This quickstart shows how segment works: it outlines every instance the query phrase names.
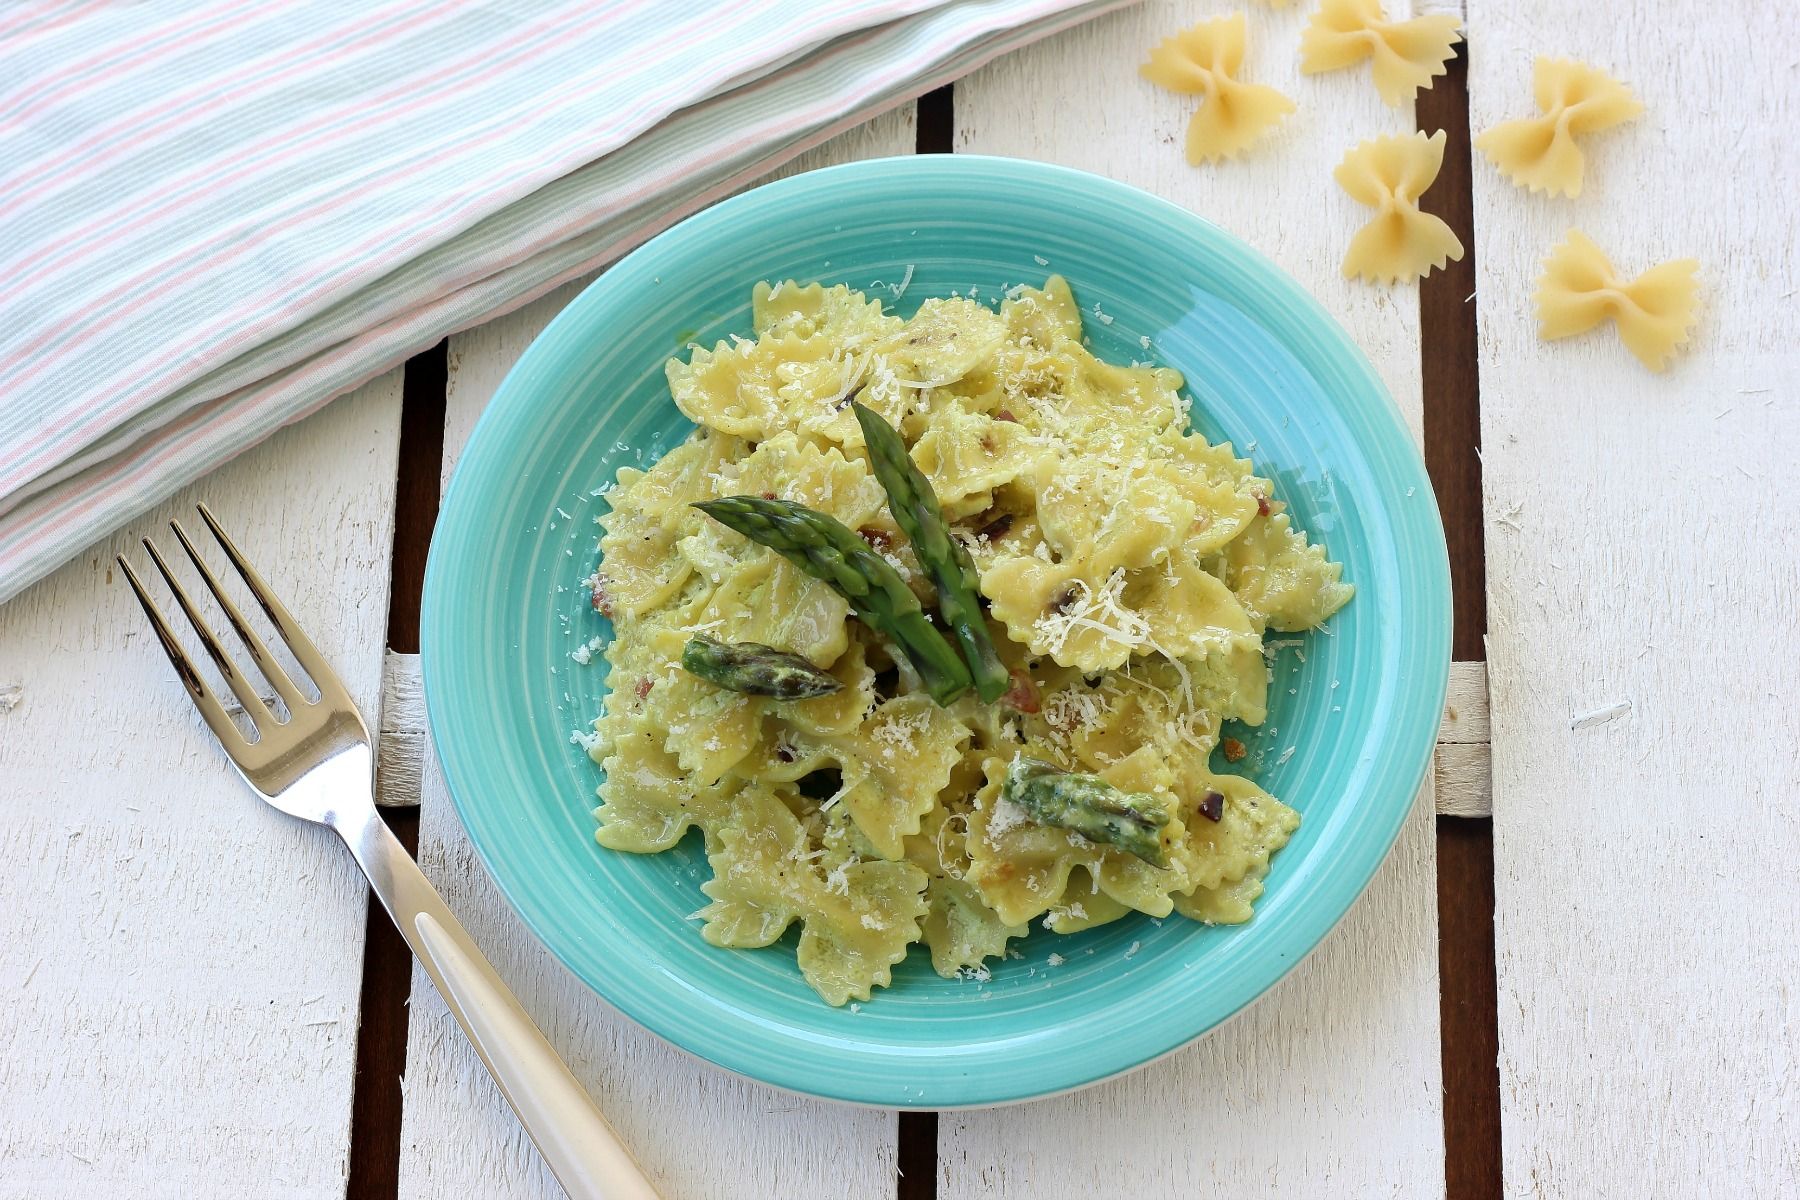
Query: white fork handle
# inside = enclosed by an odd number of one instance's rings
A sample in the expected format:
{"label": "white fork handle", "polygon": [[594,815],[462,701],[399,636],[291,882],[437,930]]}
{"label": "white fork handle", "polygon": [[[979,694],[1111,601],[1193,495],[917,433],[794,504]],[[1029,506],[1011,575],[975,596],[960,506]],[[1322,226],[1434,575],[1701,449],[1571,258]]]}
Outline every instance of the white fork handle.
{"label": "white fork handle", "polygon": [[360,824],[354,818],[335,824],[373,888],[431,978],[560,1184],[573,1200],[660,1200],[657,1193],[614,1131],[428,881],[412,857],[370,806]]}

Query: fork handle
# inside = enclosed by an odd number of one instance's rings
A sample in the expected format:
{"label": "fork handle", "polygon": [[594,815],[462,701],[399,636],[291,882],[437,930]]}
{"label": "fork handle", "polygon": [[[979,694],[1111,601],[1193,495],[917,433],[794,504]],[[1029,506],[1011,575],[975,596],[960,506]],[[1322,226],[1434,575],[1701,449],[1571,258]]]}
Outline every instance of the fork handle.
{"label": "fork handle", "polygon": [[451,912],[412,857],[370,806],[363,820],[337,821],[336,826],[393,920],[417,956],[563,1189],[574,1200],[660,1200],[657,1193],[616,1133]]}

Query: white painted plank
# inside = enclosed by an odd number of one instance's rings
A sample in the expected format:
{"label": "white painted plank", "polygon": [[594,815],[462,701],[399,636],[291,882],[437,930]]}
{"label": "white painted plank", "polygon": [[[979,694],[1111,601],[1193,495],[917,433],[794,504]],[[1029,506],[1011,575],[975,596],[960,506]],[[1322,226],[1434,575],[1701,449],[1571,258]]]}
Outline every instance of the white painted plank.
{"label": "white painted plank", "polygon": [[376,802],[385,807],[416,806],[419,802],[423,764],[430,750],[426,738],[426,716],[418,654],[389,651],[384,656],[377,741]]}
{"label": "white painted plank", "polygon": [[[895,1188],[895,1117],[891,1112],[855,1109],[802,1099],[736,1078],[677,1052],[606,1007],[531,938],[486,877],[454,813],[438,763],[428,757],[423,784],[419,860],[448,900],[670,1200],[752,1200],[891,1196]],[[415,970],[409,1032],[400,1196],[510,1199],[561,1195],[423,973]],[[451,341],[445,464],[446,478],[480,411],[525,347],[582,286],[577,283]],[[915,141],[913,110],[908,105],[803,156],[788,172],[850,159],[909,152]]]}
{"label": "white painted plank", "polygon": [[[1491,815],[1491,805],[1485,663],[1457,662],[1452,664],[1449,694],[1436,748],[1436,810],[1439,816],[1484,817]],[[378,769],[378,802],[386,806],[418,805],[424,757],[429,753],[418,655],[389,652],[383,669],[380,755]],[[5,708],[6,696],[0,692],[0,709]]]}
{"label": "white painted plank", "polygon": [[[1043,1200],[1109,1195],[1192,1197],[1439,1196],[1444,1187],[1432,804],[1426,795],[1369,891],[1325,944],[1264,1001],[1196,1046],[1124,1079],[1067,1097],[991,1112],[946,1114],[940,1122],[940,1198],[1031,1196]],[[1177,201],[1245,238],[1302,281],[1346,325],[1374,362],[1418,434],[1420,417],[1418,302],[1414,288],[1373,288],[1342,280],[1339,265],[1348,239],[1368,214],[1335,186],[1330,174],[1345,149],[1365,137],[1412,129],[1411,110],[1387,110],[1363,70],[1312,77],[1298,75],[1297,45],[1306,12],[1250,7],[1245,77],[1279,87],[1300,105],[1284,126],[1237,161],[1195,170],[1182,159],[1183,134],[1196,100],[1156,90],[1135,74],[1148,49],[1170,33],[1238,6],[1164,1],[1106,18],[1000,61],[956,88],[957,149],[1052,160],[1111,176]],[[1154,1114],[1155,1136],[1144,1135],[1146,1113]]]}
{"label": "white painted plank", "polygon": [[1437,813],[1441,816],[1491,817],[1490,724],[1485,662],[1454,662],[1451,668],[1449,690],[1435,755]]}
{"label": "white painted plank", "polygon": [[1492,816],[1492,793],[1490,767],[1490,747],[1486,744],[1461,744],[1440,742],[1433,753],[1438,816],[1484,818]]}
{"label": "white painted plank", "polygon": [[1479,661],[1452,662],[1444,716],[1437,736],[1440,743],[1461,744],[1487,744],[1490,740],[1490,722],[1486,663]]}
{"label": "white painted plank", "polygon": [[0,607],[0,689],[17,688],[17,702],[0,714],[0,1078],[0,1197],[318,1198],[343,1195],[356,1046],[366,886],[336,837],[265,807],[242,784],[193,710],[112,559],[122,549],[148,571],[137,537],[148,533],[179,558],[163,522],[205,497],[333,663],[366,712],[377,703],[386,612],[401,382],[395,371],[241,457]]}
{"label": "white painted plank", "polygon": [[[1800,443],[1800,328],[1794,212],[1800,8],[1740,0],[1574,5],[1555,0],[1469,0],[1473,128],[1531,113],[1530,64],[1539,52],[1577,57],[1627,79],[1647,106],[1643,118],[1588,140],[1588,185],[1578,201],[1529,196],[1478,159],[1475,182],[1493,754],[1497,972],[1506,1194],[1513,1197],[1712,1196],[1762,1200],[1800,1195],[1800,827],[1793,810],[1800,787],[1800,659],[1791,616],[1800,585],[1800,512],[1794,505],[1793,456]],[[1680,255],[1701,260],[1705,310],[1691,354],[1663,377],[1645,371],[1608,330],[1552,344],[1538,342],[1530,298],[1542,259],[1573,225],[1590,235],[1628,273]]]}

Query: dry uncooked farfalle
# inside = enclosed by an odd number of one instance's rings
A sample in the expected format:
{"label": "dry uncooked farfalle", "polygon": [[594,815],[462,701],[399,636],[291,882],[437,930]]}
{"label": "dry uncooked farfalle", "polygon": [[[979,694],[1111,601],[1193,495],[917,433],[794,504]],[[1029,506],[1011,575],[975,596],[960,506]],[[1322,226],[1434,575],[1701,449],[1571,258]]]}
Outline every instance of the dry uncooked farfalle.
{"label": "dry uncooked farfalle", "polygon": [[1292,101],[1274,88],[1244,82],[1236,78],[1245,52],[1245,19],[1241,13],[1200,23],[1165,40],[1150,52],[1149,61],[1139,68],[1144,79],[1175,92],[1205,96],[1202,105],[1189,122],[1186,146],[1187,161],[1196,165],[1234,156],[1295,109]]}
{"label": "dry uncooked farfalle", "polygon": [[1365,58],[1371,59],[1373,79],[1385,103],[1397,107],[1446,71],[1446,64],[1461,36],[1459,18],[1449,14],[1429,14],[1408,20],[1386,21],[1380,0],[1324,0],[1303,33],[1301,70],[1310,74],[1349,68]]}
{"label": "dry uncooked farfalle", "polygon": [[1644,108],[1627,86],[1598,69],[1574,61],[1539,57],[1534,64],[1533,91],[1542,115],[1502,123],[1481,134],[1474,142],[1500,170],[1517,184],[1531,190],[1574,197],[1581,193],[1586,161],[1575,136],[1607,129],[1641,114]]}
{"label": "dry uncooked farfalle", "polygon": [[1674,260],[1655,266],[1630,281],[1621,279],[1603,252],[1581,232],[1573,229],[1547,258],[1535,297],[1543,339],[1552,340],[1584,332],[1611,318],[1627,348],[1653,371],[1664,371],[1672,355],[1686,342],[1697,317],[1696,259]]}
{"label": "dry uncooked farfalle", "polygon": [[1363,142],[1347,152],[1333,176],[1352,198],[1379,211],[1353,238],[1343,263],[1343,275],[1373,282],[1410,280],[1444,267],[1447,260],[1460,260],[1465,250],[1453,231],[1441,219],[1418,209],[1418,198],[1434,183],[1442,164],[1447,135],[1441,130],[1429,137],[1422,133],[1381,137]]}

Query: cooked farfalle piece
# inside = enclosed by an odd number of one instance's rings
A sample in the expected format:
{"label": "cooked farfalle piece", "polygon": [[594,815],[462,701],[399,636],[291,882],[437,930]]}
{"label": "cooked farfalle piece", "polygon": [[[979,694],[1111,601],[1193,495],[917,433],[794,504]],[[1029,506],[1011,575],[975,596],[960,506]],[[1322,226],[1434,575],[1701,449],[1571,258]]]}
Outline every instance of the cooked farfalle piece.
{"label": "cooked farfalle piece", "polygon": [[900,318],[884,313],[881,303],[843,285],[826,287],[817,283],[802,285],[787,280],[772,285],[765,281],[755,284],[752,299],[752,323],[758,337],[828,337],[855,348],[898,331],[905,324]]}
{"label": "cooked farfalle piece", "polygon": [[[918,836],[908,839],[907,859],[922,868],[930,878],[926,894],[930,910],[921,922],[922,937],[929,948],[934,969],[941,977],[955,977],[961,970],[980,970],[985,959],[1005,955],[1007,940],[1024,937],[1028,929],[1023,923],[1008,925],[984,903],[978,890],[968,880],[967,813],[951,813],[940,807],[934,810]],[[983,780],[978,771],[966,784],[972,792]]]}
{"label": "cooked farfalle piece", "polygon": [[991,597],[991,615],[1004,624],[1011,639],[1059,664],[1090,672],[1123,668],[1133,655],[1154,653],[1200,662],[1212,654],[1260,653],[1260,639],[1242,606],[1223,582],[1185,559],[1132,572],[1121,567],[1097,574],[1090,559],[1053,564],[1027,554],[999,562],[982,575],[982,591]]}
{"label": "cooked farfalle piece", "polygon": [[1697,259],[1679,259],[1655,266],[1632,280],[1621,279],[1603,252],[1581,232],[1572,229],[1565,240],[1547,257],[1535,296],[1543,339],[1557,339],[1586,331],[1611,318],[1627,348],[1653,371],[1663,371],[1674,354],[1686,342],[1697,317]]}
{"label": "cooked farfalle piece", "polygon": [[928,912],[926,873],[912,863],[862,859],[842,831],[831,831],[815,849],[813,835],[773,790],[752,784],[734,798],[732,813],[707,849],[714,876],[701,887],[711,902],[695,914],[703,919],[702,936],[715,946],[748,948],[768,946],[796,921],[802,922],[796,957],[805,978],[829,1004],[869,999],[871,987],[889,984],[892,966],[904,958],[909,944],[921,937],[919,922]]}
{"label": "cooked farfalle piece", "polygon": [[1442,130],[1428,137],[1422,133],[1388,136],[1366,141],[1348,151],[1333,176],[1352,198],[1379,211],[1353,238],[1343,264],[1344,276],[1391,282],[1415,279],[1463,257],[1464,247],[1445,221],[1419,210],[1417,201],[1435,180],[1442,165],[1446,136]]}
{"label": "cooked farfalle piece", "polygon": [[1310,74],[1349,68],[1365,58],[1371,59],[1374,82],[1384,102],[1397,107],[1446,71],[1446,64],[1461,37],[1459,19],[1450,14],[1427,14],[1408,20],[1386,21],[1380,0],[1324,0],[1303,33],[1301,70]]}
{"label": "cooked farfalle piece", "polygon": [[1139,68],[1144,79],[1175,92],[1205,96],[1202,105],[1189,122],[1186,146],[1187,160],[1194,165],[1235,156],[1296,108],[1293,102],[1274,88],[1244,82],[1236,78],[1245,52],[1245,19],[1241,13],[1200,23],[1165,40],[1150,52],[1149,62]]}
{"label": "cooked farfalle piece", "polygon": [[918,466],[924,472],[945,512],[956,515],[985,508],[994,490],[1034,470],[1038,462],[1050,453],[1017,420],[997,420],[989,414],[949,405],[935,415],[911,451]]}
{"label": "cooked farfalle piece", "polygon": [[1214,569],[1236,597],[1256,630],[1299,631],[1319,626],[1349,600],[1355,589],[1340,580],[1342,565],[1328,559],[1322,546],[1310,544],[1304,532],[1294,527],[1285,512],[1258,517],[1244,533],[1227,545]]}
{"label": "cooked farfalle piece", "polygon": [[677,544],[702,526],[698,514],[687,505],[690,496],[704,487],[704,481],[744,448],[744,443],[733,438],[716,436],[705,440],[687,442],[673,449],[649,472],[625,467],[618,473],[618,486],[609,493],[610,511],[599,519],[605,533],[600,543],[606,564],[598,600],[611,617],[633,618],[675,598],[692,573],[692,563],[673,551]]}
{"label": "cooked farfalle piece", "polygon": [[851,735],[819,739],[822,751],[839,766],[843,807],[877,853],[886,858],[901,858],[906,837],[919,833],[923,817],[936,805],[938,793],[946,786],[972,734],[966,725],[922,694],[899,696],[882,702]]}
{"label": "cooked farfalle piece", "polygon": [[1475,143],[1505,176],[1531,190],[1574,197],[1581,194],[1586,160],[1575,139],[1577,135],[1601,131],[1640,115],[1644,108],[1628,87],[1600,70],[1575,61],[1539,57],[1534,66],[1533,91],[1542,116],[1504,122],[1476,137]]}
{"label": "cooked farfalle piece", "polygon": [[[1069,889],[1071,873],[1086,872],[1093,892],[1155,917],[1167,916],[1173,909],[1171,894],[1193,886],[1179,861],[1171,856],[1171,866],[1161,869],[1118,849],[1053,826],[1037,823],[1000,795],[1008,759],[992,756],[986,763],[987,782],[976,795],[975,808],[968,816],[968,879],[1002,923],[1018,926],[1050,911]],[[1111,785],[1139,795],[1165,812],[1169,829],[1178,837],[1182,831],[1172,771],[1148,748],[1097,773]]]}
{"label": "cooked farfalle piece", "polygon": [[788,415],[795,410],[829,411],[853,383],[848,364],[830,338],[770,335],[753,342],[743,339],[719,342],[710,350],[695,346],[688,362],[673,357],[665,367],[674,402],[690,420],[735,437],[759,442],[788,427]]}

